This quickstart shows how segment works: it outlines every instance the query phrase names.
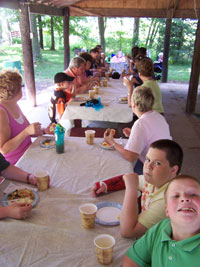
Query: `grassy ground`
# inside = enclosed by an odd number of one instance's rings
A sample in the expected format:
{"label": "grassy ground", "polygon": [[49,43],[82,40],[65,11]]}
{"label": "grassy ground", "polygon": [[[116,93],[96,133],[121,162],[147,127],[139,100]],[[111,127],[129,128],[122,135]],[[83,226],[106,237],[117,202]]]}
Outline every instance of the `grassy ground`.
{"label": "grassy ground", "polygon": [[[59,51],[55,51],[43,50],[42,52],[41,50],[42,59],[38,61],[37,62],[34,66],[36,81],[38,82],[46,80],[48,81],[52,81],[52,79],[56,72],[63,71],[64,61],[64,51],[60,50]],[[185,82],[189,82],[190,74],[190,65],[170,65],[169,63],[168,76],[168,81]],[[21,46],[20,45],[16,45],[12,47],[5,47],[1,46],[0,51],[0,69],[4,69],[4,61],[13,61],[18,60],[23,61]]]}

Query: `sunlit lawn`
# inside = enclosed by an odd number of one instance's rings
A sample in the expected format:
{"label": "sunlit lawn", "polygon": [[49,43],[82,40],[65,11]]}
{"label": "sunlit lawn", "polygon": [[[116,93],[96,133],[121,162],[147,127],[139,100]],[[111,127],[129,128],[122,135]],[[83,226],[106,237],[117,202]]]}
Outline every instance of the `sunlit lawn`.
{"label": "sunlit lawn", "polygon": [[[38,61],[37,62],[34,67],[35,73],[36,81],[42,81],[47,80],[52,81],[53,78],[56,72],[63,71],[64,65],[64,51],[62,50],[51,51],[47,50],[41,50],[42,59]],[[172,81],[189,82],[190,74],[190,66],[188,65],[170,65],[169,63],[168,76],[168,81]],[[16,45],[12,47],[6,46],[8,47],[1,47],[0,50],[0,69],[3,69],[4,63],[2,62],[6,61],[10,61],[21,60],[22,63],[22,52],[21,47],[20,45]],[[23,71],[23,66],[22,69]]]}

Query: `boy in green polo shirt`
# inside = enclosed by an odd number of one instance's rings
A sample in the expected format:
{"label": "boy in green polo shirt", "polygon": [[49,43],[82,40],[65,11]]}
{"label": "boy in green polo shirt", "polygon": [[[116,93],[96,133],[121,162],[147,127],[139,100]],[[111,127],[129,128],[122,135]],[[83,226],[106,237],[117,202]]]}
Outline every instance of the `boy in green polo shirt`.
{"label": "boy in green polo shirt", "polygon": [[165,192],[166,214],[169,218],[162,221],[153,227],[142,237],[138,240],[134,242],[127,252],[123,259],[123,267],[151,266],[156,267],[160,266],[165,267],[172,266],[179,267],[187,267],[191,265],[194,267],[198,267],[200,260],[200,181],[191,176],[185,175],[181,175],[171,179]]}

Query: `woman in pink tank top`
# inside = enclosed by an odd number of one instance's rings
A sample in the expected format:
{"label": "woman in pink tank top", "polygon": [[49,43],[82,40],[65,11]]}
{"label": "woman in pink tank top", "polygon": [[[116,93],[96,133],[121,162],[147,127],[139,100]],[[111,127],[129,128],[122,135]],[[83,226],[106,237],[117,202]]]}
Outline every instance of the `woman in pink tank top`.
{"label": "woman in pink tank top", "polygon": [[4,156],[11,164],[15,164],[18,160],[24,153],[31,144],[31,137],[35,137],[43,135],[45,133],[50,133],[50,125],[44,130],[41,129],[41,124],[38,122],[30,124],[22,112],[17,103],[22,96],[22,92],[21,88],[22,84],[22,78],[20,74],[15,71],[5,70],[0,73],[0,151]]}

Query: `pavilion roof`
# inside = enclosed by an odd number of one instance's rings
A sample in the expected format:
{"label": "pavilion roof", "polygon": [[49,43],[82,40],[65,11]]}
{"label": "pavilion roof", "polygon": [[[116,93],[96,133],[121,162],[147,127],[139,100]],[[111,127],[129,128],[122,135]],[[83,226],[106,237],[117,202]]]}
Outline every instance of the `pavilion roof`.
{"label": "pavilion roof", "polygon": [[[63,16],[63,9],[67,7],[70,9],[70,16],[87,16],[122,17],[140,17],[169,18],[173,17],[176,18],[200,18],[200,0],[80,0],[20,0],[29,3],[30,9],[31,12],[41,14]],[[0,0],[0,7],[6,7],[18,9],[19,5],[19,0],[11,0],[9,1],[4,0]]]}

